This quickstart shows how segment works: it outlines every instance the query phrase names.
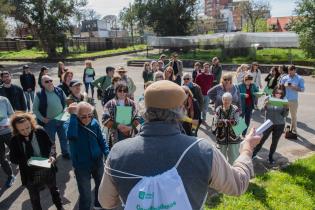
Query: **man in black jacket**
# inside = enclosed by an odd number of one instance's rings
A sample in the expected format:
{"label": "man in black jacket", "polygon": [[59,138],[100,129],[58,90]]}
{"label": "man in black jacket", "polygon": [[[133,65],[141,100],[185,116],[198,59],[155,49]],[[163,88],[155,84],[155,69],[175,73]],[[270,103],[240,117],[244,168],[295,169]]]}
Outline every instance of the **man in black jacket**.
{"label": "man in black jacket", "polygon": [[33,104],[34,98],[34,94],[36,83],[34,74],[32,74],[28,65],[24,65],[23,68],[23,73],[20,77],[20,82],[24,92],[26,99],[28,111],[31,111],[30,106],[30,102],[31,100]]}
{"label": "man in black jacket", "polygon": [[3,71],[1,74],[1,78],[3,82],[3,86],[1,87],[0,88],[0,95],[5,97],[8,98],[15,112],[17,110],[22,111],[26,111],[27,109],[25,98],[22,88],[18,86],[11,83],[11,74],[7,71]]}

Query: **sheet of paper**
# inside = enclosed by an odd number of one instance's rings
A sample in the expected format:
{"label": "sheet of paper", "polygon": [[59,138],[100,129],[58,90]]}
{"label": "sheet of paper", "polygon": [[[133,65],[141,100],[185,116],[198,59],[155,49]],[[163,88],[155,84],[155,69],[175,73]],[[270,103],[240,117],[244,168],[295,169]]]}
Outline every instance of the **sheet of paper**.
{"label": "sheet of paper", "polygon": [[119,124],[129,125],[131,124],[132,114],[132,107],[130,106],[117,106],[116,109],[116,122]]}
{"label": "sheet of paper", "polygon": [[269,119],[263,123],[260,127],[256,129],[256,134],[259,135],[263,134],[263,132],[267,130],[267,129],[273,125],[272,121]]}
{"label": "sheet of paper", "polygon": [[27,164],[30,166],[34,166],[46,168],[51,168],[51,163],[47,161],[49,161],[49,159],[41,157],[32,157],[28,160]]}
{"label": "sheet of paper", "polygon": [[234,132],[237,136],[240,136],[247,127],[246,122],[245,124],[245,119],[243,118],[239,118],[239,120],[237,124],[238,125],[233,126],[232,128]]}
{"label": "sheet of paper", "polygon": [[66,112],[63,112],[61,113],[56,117],[54,119],[62,121],[67,121],[70,117],[70,113]]}

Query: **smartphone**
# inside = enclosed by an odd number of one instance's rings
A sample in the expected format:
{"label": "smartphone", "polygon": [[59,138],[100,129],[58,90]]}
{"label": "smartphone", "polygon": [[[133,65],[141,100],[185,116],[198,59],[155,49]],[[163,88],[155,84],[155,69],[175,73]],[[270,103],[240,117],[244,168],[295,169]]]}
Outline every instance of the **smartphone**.
{"label": "smartphone", "polygon": [[288,86],[291,86],[291,83],[288,83]]}

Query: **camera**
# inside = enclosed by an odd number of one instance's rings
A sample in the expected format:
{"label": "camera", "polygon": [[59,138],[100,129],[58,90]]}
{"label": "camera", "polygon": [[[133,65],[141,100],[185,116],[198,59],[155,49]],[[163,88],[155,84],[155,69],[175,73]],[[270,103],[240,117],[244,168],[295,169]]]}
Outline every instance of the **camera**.
{"label": "camera", "polygon": [[291,86],[291,83],[288,83],[288,86]]}

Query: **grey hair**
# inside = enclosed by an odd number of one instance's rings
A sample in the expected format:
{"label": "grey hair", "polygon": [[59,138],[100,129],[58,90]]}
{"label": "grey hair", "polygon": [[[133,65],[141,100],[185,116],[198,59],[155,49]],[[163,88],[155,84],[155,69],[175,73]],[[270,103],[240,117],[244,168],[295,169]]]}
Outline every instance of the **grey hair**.
{"label": "grey hair", "polygon": [[[159,77],[163,77],[164,78],[163,72],[159,71],[158,71],[154,73],[154,81],[157,81],[158,76]],[[163,80],[162,78],[161,80]]]}
{"label": "grey hair", "polygon": [[53,80],[51,76],[47,75],[43,75],[41,79],[41,83],[42,85],[45,79]]}
{"label": "grey hair", "polygon": [[151,108],[147,108],[144,112],[143,117],[146,122],[158,121],[171,122],[176,122],[183,118],[184,114],[181,108],[179,106],[178,108],[170,109]]}
{"label": "grey hair", "polygon": [[80,111],[80,109],[85,108],[89,108],[91,110],[91,114],[94,110],[94,107],[92,105],[85,101],[82,101],[78,103],[77,108],[78,114]]}
{"label": "grey hair", "polygon": [[222,96],[222,101],[225,97],[226,98],[232,101],[232,97],[233,98],[231,93],[229,92],[225,92]]}

